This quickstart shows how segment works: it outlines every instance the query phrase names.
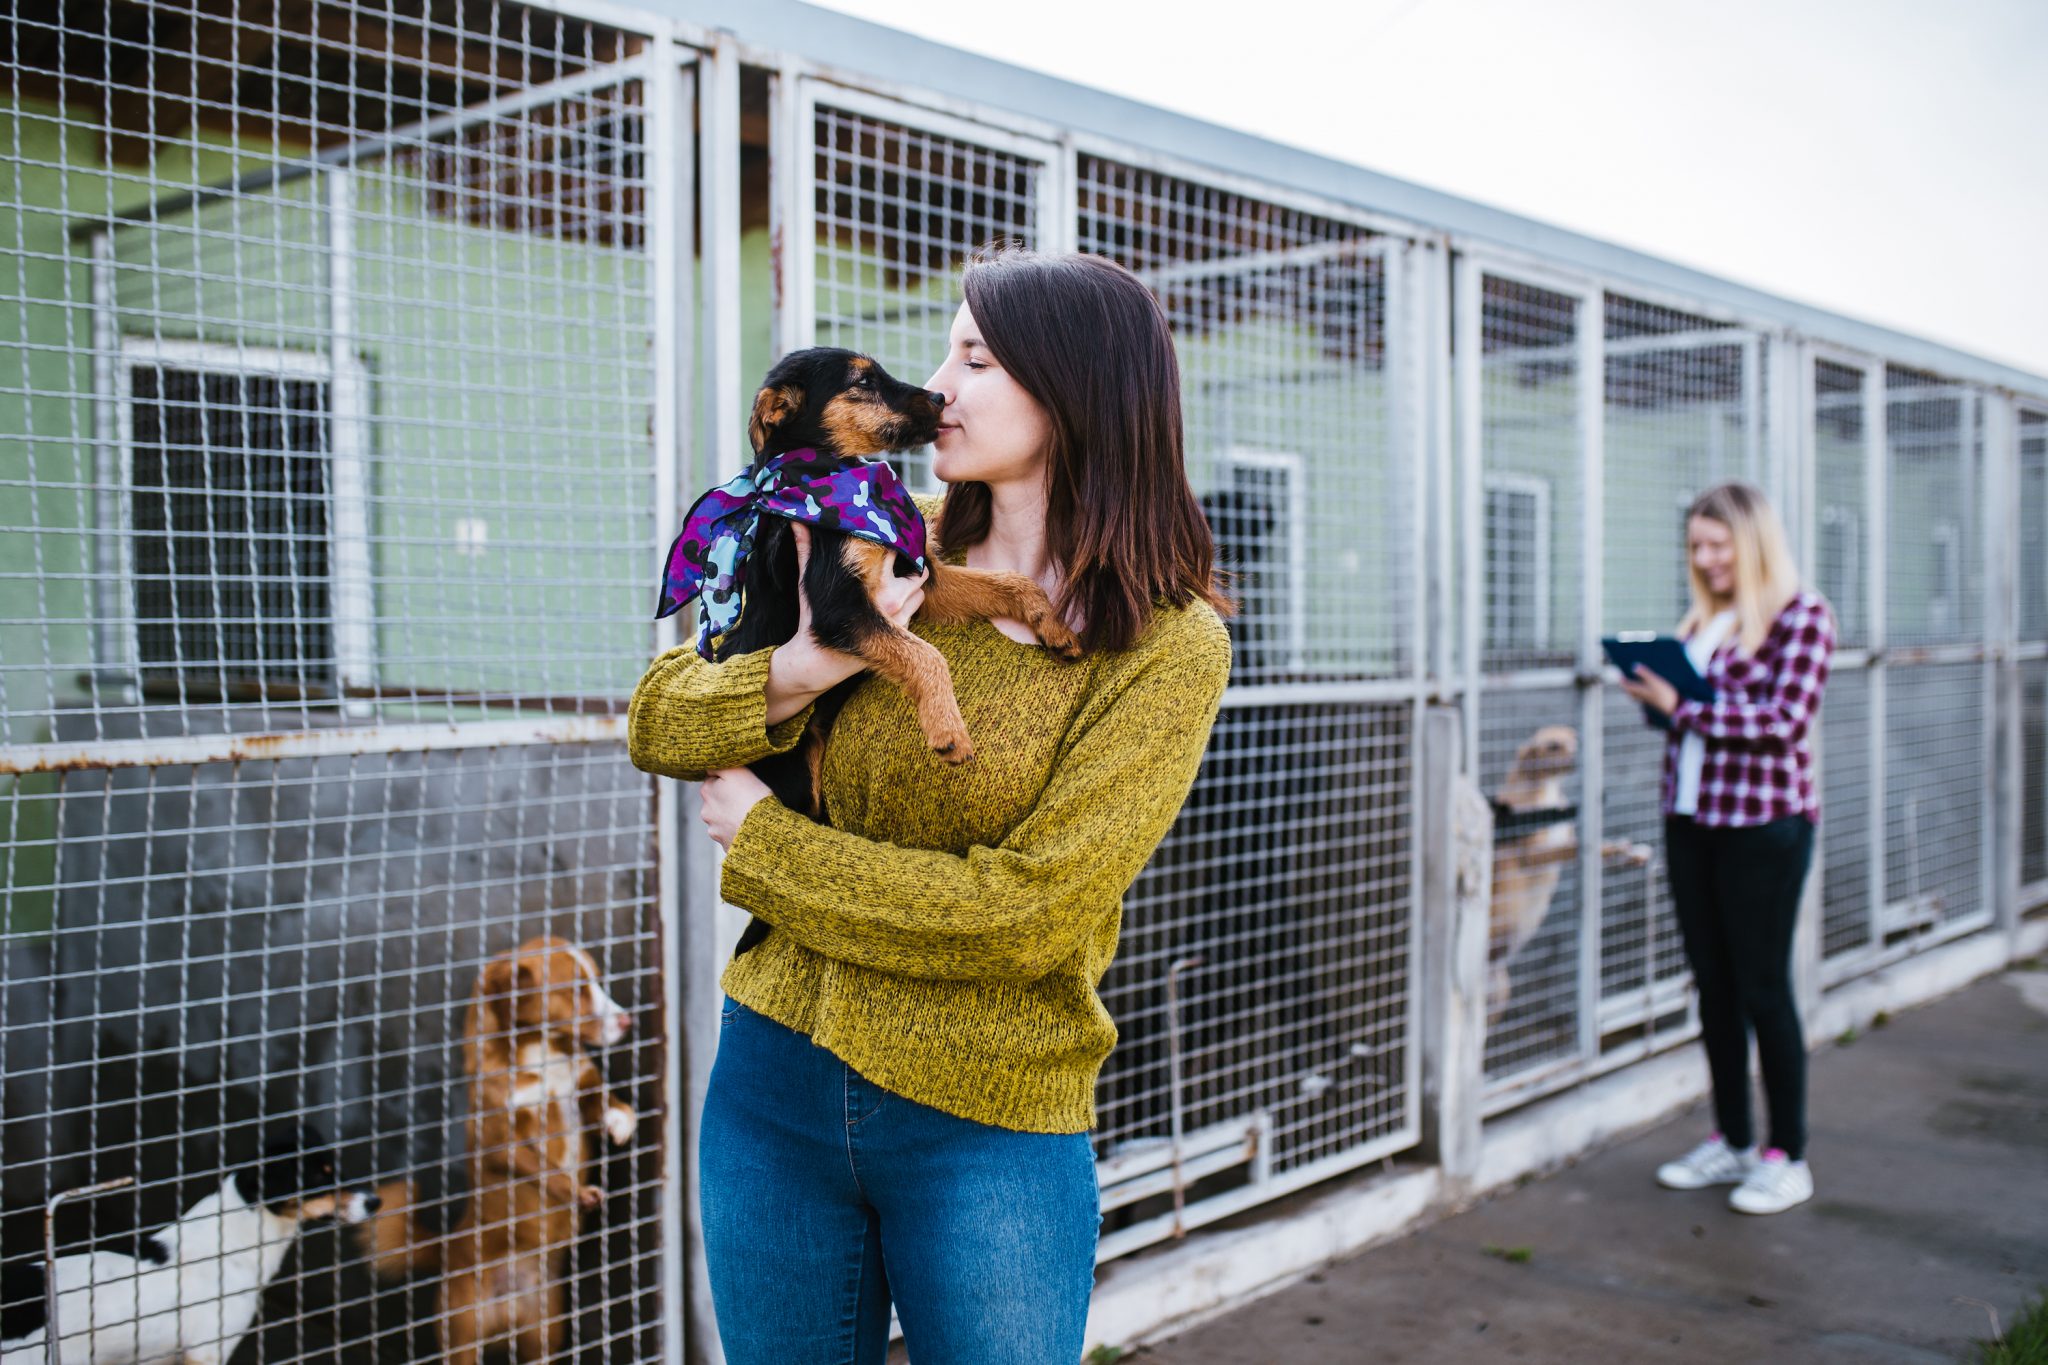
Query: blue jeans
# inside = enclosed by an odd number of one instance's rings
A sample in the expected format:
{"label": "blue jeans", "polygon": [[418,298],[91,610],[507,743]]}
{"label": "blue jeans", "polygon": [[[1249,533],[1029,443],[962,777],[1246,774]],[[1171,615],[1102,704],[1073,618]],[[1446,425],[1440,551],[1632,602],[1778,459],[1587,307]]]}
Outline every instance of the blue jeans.
{"label": "blue jeans", "polygon": [[883,1365],[893,1299],[912,1361],[1010,1365],[1066,1365],[1081,1358],[1100,1216],[1099,1193],[1088,1135],[1021,1133],[958,1118],[879,1088],[808,1038],[727,999],[703,1116],[700,1150],[701,1201],[709,1276],[723,1349],[730,1365]]}

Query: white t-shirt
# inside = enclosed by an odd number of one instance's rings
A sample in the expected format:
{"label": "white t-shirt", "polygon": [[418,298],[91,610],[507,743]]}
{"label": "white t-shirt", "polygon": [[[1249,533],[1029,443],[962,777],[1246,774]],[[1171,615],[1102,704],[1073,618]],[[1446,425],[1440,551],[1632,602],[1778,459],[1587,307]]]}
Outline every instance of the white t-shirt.
{"label": "white t-shirt", "polygon": [[[1673,808],[1675,814],[1690,816],[1696,814],[1705,753],[1705,742],[1698,734],[1688,733],[1682,736],[1676,776],[1677,784]],[[1696,672],[1705,677],[1711,659],[1736,628],[1738,614],[1732,608],[1719,613],[1702,626],[1685,644],[1687,655]]]}

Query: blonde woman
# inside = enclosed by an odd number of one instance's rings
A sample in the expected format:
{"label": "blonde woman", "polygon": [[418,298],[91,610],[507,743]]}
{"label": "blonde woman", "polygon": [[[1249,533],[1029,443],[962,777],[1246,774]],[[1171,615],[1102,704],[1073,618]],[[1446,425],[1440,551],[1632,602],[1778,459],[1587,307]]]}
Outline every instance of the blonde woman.
{"label": "blonde woman", "polygon": [[[1834,616],[1824,598],[1802,586],[1777,516],[1759,489],[1731,482],[1704,492],[1689,508],[1686,530],[1693,606],[1678,628],[1692,662],[1714,690],[1713,702],[1684,701],[1670,682],[1641,667],[1620,685],[1630,696],[1671,718],[1663,778],[1668,870],[1683,942],[1698,992],[1703,1041],[1708,1055],[1718,1130],[1684,1156],[1659,1168],[1659,1183],[1681,1190],[1734,1183],[1730,1207],[1753,1215],[1781,1212],[1811,1198],[1814,1184],[1805,1159],[1806,1052],[1792,984],[1791,953],[1798,905],[1813,851],[1819,810],[1810,737],[1835,648]],[[1751,1123],[1748,1060],[1751,1032],[1756,1038],[1769,1113],[1769,1144],[1758,1152]]]}

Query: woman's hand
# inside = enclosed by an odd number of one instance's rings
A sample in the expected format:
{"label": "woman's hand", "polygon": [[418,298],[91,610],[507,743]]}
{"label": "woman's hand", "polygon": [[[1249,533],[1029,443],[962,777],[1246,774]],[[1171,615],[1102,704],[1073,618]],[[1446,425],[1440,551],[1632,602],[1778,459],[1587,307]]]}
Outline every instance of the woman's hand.
{"label": "woman's hand", "polygon": [[1633,677],[1624,676],[1620,682],[1621,688],[1631,697],[1668,717],[1674,712],[1681,699],[1675,686],[1645,666],[1637,664]]}
{"label": "woman's hand", "polygon": [[[799,617],[796,633],[772,656],[766,694],[768,723],[772,725],[788,719],[838,683],[864,670],[868,665],[859,657],[822,646],[812,632],[812,609],[802,585],[810,551],[810,527],[802,522],[790,522],[797,549]],[[901,578],[890,573],[881,586],[876,605],[893,624],[903,629],[922,604],[927,573]]]}
{"label": "woman's hand", "polygon": [[[924,600],[924,585],[929,577],[929,570],[902,577],[890,572],[878,590],[876,606],[896,627],[907,629],[909,622]],[[810,641],[815,647],[815,639],[811,633],[812,611],[802,584],[811,548],[811,528],[807,523],[792,521],[790,525],[797,549],[799,594],[799,626],[796,638]],[[831,650],[824,650],[843,659],[854,658]],[[866,665],[856,659],[854,672]]]}
{"label": "woman's hand", "polygon": [[758,800],[771,797],[770,789],[747,768],[716,770],[708,774],[700,788],[700,816],[714,841],[724,850],[729,850],[746,815]]}

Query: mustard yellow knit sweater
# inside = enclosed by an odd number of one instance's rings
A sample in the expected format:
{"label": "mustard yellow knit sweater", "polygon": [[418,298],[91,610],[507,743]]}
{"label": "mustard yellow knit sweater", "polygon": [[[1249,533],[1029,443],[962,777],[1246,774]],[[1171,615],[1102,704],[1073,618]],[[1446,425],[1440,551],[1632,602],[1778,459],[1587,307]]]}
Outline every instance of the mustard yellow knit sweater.
{"label": "mustard yellow knit sweater", "polygon": [[[883,1088],[960,1117],[1016,1130],[1068,1134],[1093,1127],[1095,1080],[1118,1035],[1096,991],[1118,943],[1122,897],[1170,826],[1190,789],[1220,703],[1230,664],[1229,638],[1215,612],[1202,604],[1159,611],[1133,648],[1064,665],[1040,647],[1014,642],[988,623],[912,627],[946,656],[977,757],[953,768],[930,755],[906,697],[892,684],[869,678],[854,692],[835,725],[822,771],[830,828],[764,798],[746,815],[723,865],[722,897],[775,926],[762,944],[727,965],[721,984],[741,1004],[806,1035]],[[708,664],[686,646],[658,657],[638,685],[630,710],[630,756],[640,769],[688,781],[794,747],[810,712],[768,726],[764,694],[772,650]]]}

